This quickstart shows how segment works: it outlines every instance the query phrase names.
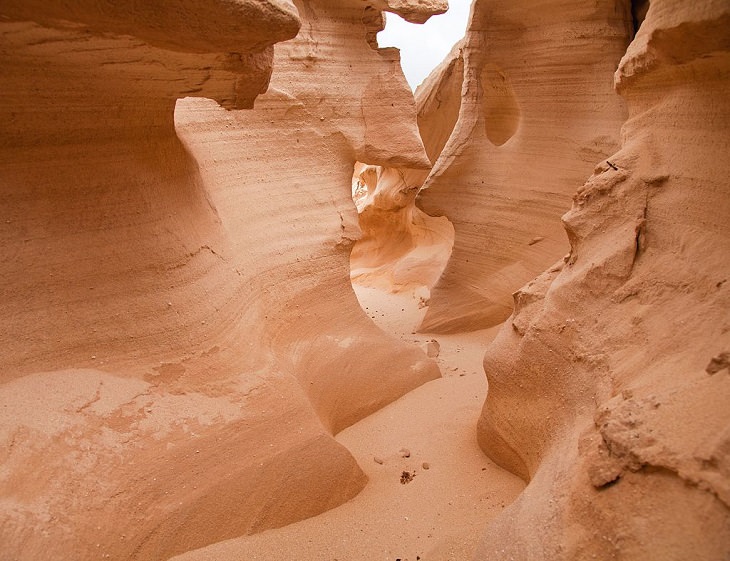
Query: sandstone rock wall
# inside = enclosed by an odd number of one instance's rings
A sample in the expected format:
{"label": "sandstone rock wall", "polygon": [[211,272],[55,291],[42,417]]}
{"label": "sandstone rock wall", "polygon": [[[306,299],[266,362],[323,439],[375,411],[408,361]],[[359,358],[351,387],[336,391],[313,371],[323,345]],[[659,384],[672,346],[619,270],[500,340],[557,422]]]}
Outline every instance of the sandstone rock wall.
{"label": "sandstone rock wall", "polygon": [[646,18],[615,74],[616,88],[628,104],[629,117],[623,128],[621,148],[602,163],[575,196],[572,210],[563,217],[571,248],[569,256],[515,294],[515,311],[485,356],[484,366],[491,385],[479,425],[479,441],[489,456],[531,482],[523,494],[489,530],[476,559],[724,559],[730,554],[730,431],[730,372],[729,368],[730,328],[728,280],[730,245],[727,149],[730,111],[727,94],[730,77],[730,9],[726,2],[710,0],[689,4],[673,0],[652,0]]}
{"label": "sandstone rock wall", "polygon": [[483,328],[503,322],[512,311],[511,294],[568,250],[559,218],[570,206],[570,197],[597,162],[614,152],[618,145],[619,129],[627,114],[622,101],[613,91],[610,76],[624,52],[633,29],[629,3],[610,0],[589,3],[569,0],[556,2],[506,1],[475,2],[464,45],[464,76],[459,119],[419,197],[420,207],[431,216],[447,215],[455,227],[454,251],[443,276],[432,292],[431,304],[420,330],[427,331],[459,331]]}
{"label": "sandstone rock wall", "polygon": [[[0,470],[0,539],[4,553],[16,559],[62,558],[159,559],[219,540],[286,524],[340,504],[361,490],[366,479],[348,452],[334,441],[331,434],[435,375],[439,370],[421,351],[397,344],[374,329],[358,306],[348,281],[348,249],[358,234],[346,181],[356,158],[381,164],[426,166],[427,160],[416,131],[412,99],[392,53],[371,51],[366,38],[378,13],[359,2],[303,2],[296,4],[263,1],[177,3],[170,14],[164,5],[79,3],[70,9],[58,3],[3,3],[0,31],[4,92],[0,105],[0,185],[4,200],[0,229],[2,301],[0,403],[2,459]],[[272,65],[271,43],[294,36],[301,25],[300,35],[277,55],[271,92],[251,114],[224,111],[248,106],[268,86]],[[401,130],[390,131],[383,124],[411,111]],[[177,132],[174,119],[176,100],[190,96],[214,99],[180,101]],[[387,144],[400,137],[397,153]]]}

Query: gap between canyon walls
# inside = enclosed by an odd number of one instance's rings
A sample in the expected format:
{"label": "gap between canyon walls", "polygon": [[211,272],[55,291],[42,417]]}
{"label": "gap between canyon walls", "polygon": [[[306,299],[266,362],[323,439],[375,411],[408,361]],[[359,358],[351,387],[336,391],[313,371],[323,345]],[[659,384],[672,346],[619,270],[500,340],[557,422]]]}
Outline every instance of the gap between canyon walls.
{"label": "gap between canyon walls", "polygon": [[[454,236],[453,226],[446,216],[429,216],[417,206],[417,201],[430,170],[370,165],[358,162],[355,166],[352,181],[352,195],[358,212],[361,237],[354,245],[350,259],[351,277],[354,288],[367,287],[393,293],[410,294],[422,307],[428,304],[430,291],[441,275],[451,254]],[[461,105],[461,84],[463,80],[463,60],[461,44],[457,42],[449,55],[415,91],[418,130],[430,162],[436,162],[451,135],[458,118]]]}
{"label": "gap between canyon walls", "polygon": [[[533,127],[545,126],[532,108],[523,117],[518,96],[512,84],[513,76],[520,82],[526,81],[500,52],[499,41],[489,47],[497,50],[491,58],[482,56],[484,37],[472,31],[471,43],[477,48],[467,49],[474,78],[465,82],[463,71],[463,45],[459,43],[444,61],[441,68],[416,90],[419,130],[434,168],[432,175],[400,169],[389,169],[357,163],[353,177],[353,198],[357,205],[362,236],[354,246],[351,258],[352,279],[355,286],[367,286],[395,292],[417,289],[416,299],[426,305],[432,287],[437,284],[451,256],[454,241],[453,224],[446,225],[450,208],[457,216],[464,211],[451,201],[449,207],[430,205],[431,200],[439,200],[439,193],[428,193],[429,186],[439,190],[442,174],[457,200],[461,181],[467,194],[474,179],[469,177],[472,155],[460,156],[467,134],[472,144],[481,136],[473,128],[477,118],[482,124],[481,130],[495,154],[492,166],[481,168],[481,185],[494,183],[497,190],[508,192],[515,190],[510,182],[510,173],[501,168],[513,167],[517,161],[534,167],[536,157],[519,153],[531,149],[508,146],[499,151],[517,133],[521,120]],[[559,228],[550,237],[544,234],[558,224],[554,219],[568,209],[567,203],[561,208],[554,205],[569,194],[571,182],[566,176],[540,187],[541,178],[520,179],[524,185],[514,208],[523,207],[538,224],[526,242],[527,250],[498,245],[490,247],[488,233],[499,210],[471,219],[462,234],[473,246],[478,239],[486,246],[477,251],[487,255],[466,257],[457,251],[456,261],[463,259],[464,265],[451,264],[449,271],[456,266],[474,280],[450,279],[448,272],[437,289],[437,296],[421,327],[425,330],[457,331],[500,323],[512,310],[511,294],[541,269],[533,262],[559,258],[562,251],[557,238],[565,238]],[[608,145],[620,121],[614,119],[604,126],[604,134],[585,140],[584,154],[571,154],[569,150],[555,151],[555,160],[547,165],[569,169],[581,162],[592,166],[600,151],[609,154]],[[610,24],[621,28],[621,13],[628,10],[632,29],[617,38],[633,37],[646,16],[650,0],[634,0],[624,6],[616,4],[617,20]],[[485,260],[504,265],[484,282],[467,264]],[[570,123],[567,117],[552,125],[559,135],[586,128],[590,117]],[[376,49],[379,27],[371,21],[368,36],[371,46]],[[571,97],[547,82],[543,87],[547,96]],[[610,88],[603,85],[589,85],[602,96],[616,98]],[[585,60],[589,68],[596,67],[603,59],[597,54]],[[462,85],[466,86],[465,111],[460,117]],[[433,217],[421,210],[420,196],[422,188],[424,201]],[[437,101],[435,111],[424,102],[430,95]],[[457,77],[452,74],[455,60],[461,66]],[[440,162],[439,158],[451,135],[452,141]],[[449,172],[451,167],[459,169],[460,176]],[[532,209],[541,204],[548,212]],[[444,315],[439,311],[442,306],[448,309]],[[606,77],[610,67],[603,65]]]}

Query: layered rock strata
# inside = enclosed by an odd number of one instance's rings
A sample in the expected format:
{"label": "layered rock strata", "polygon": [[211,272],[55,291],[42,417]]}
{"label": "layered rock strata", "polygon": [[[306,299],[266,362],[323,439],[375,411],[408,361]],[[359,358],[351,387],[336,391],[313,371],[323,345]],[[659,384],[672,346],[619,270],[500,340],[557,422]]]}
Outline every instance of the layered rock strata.
{"label": "layered rock strata", "polygon": [[730,555],[730,369],[730,286],[729,165],[727,154],[730,125],[730,103],[726,94],[730,85],[730,6],[725,2],[710,0],[689,4],[675,0],[652,0],[646,17],[615,74],[616,89],[628,103],[629,117],[623,128],[621,149],[600,164],[574,198],[572,210],[563,217],[571,248],[569,256],[515,293],[515,312],[486,354],[484,365],[491,385],[479,425],[479,442],[490,457],[531,482],[521,497],[489,529],[476,559],[723,559]]}
{"label": "layered rock strata", "polygon": [[[0,228],[0,284],[3,288],[1,408],[0,535],[4,553],[13,558],[160,559],[219,540],[290,523],[342,503],[362,489],[366,479],[348,452],[332,439],[331,434],[439,373],[421,351],[395,343],[375,329],[359,308],[348,281],[348,248],[357,236],[355,211],[342,182],[357,158],[379,164],[428,165],[415,126],[413,103],[393,52],[372,52],[366,41],[370,29],[362,3],[301,2],[297,5],[303,24],[299,37],[278,54],[273,93],[248,118],[231,109],[249,107],[270,81],[273,43],[296,35],[301,23],[294,6],[284,0],[122,4],[6,2],[0,9],[0,51],[5,89],[0,105],[0,186],[5,200]],[[390,133],[383,124],[411,110],[412,123]],[[173,116],[178,98],[203,96],[215,101],[184,100],[179,107],[180,141]],[[231,146],[212,154],[219,138],[231,140]],[[388,143],[395,137],[406,139],[396,154]],[[321,177],[310,173],[324,162]]]}
{"label": "layered rock strata", "polygon": [[622,101],[613,91],[610,76],[624,52],[633,29],[629,3],[606,0],[590,3],[571,0],[552,2],[500,0],[474,3],[463,50],[464,72],[460,110],[454,131],[439,157],[419,197],[419,205],[428,215],[449,217],[455,227],[454,251],[443,275],[432,292],[429,310],[420,329],[424,331],[451,332],[484,328],[504,321],[512,311],[511,294],[565,253],[568,249],[559,218],[570,206],[570,197],[597,162],[617,149],[620,127],[627,115]]}

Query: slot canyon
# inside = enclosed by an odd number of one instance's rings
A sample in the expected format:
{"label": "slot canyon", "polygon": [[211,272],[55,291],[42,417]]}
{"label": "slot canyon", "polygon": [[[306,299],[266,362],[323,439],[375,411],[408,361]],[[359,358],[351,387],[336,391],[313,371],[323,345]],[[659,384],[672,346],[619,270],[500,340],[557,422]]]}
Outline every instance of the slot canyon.
{"label": "slot canyon", "polygon": [[45,0],[4,0],[0,5],[0,194],[0,561],[285,561],[730,560],[730,2],[723,0],[472,0],[465,34],[413,92],[397,48],[378,46],[388,15],[425,28],[449,12],[447,0]]}

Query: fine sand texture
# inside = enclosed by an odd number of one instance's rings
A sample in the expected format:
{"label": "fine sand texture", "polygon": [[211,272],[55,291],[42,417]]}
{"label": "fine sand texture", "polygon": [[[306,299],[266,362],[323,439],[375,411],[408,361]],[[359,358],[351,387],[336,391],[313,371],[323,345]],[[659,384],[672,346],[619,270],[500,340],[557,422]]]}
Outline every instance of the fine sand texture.
{"label": "fine sand texture", "polygon": [[[496,330],[492,329],[468,334],[437,336],[440,352],[437,359],[444,377],[427,383],[395,402],[338,434],[336,440],[351,452],[369,479],[365,489],[348,503],[318,516],[286,527],[220,543],[176,557],[174,561],[252,561],[301,559],[309,561],[342,560],[354,561],[389,560],[457,561],[471,558],[487,524],[504,510],[524,488],[523,480],[495,466],[480,450],[476,440],[475,425],[487,388],[480,357]],[[430,334],[412,334],[425,312],[413,293],[388,294],[375,289],[355,286],[360,302],[378,326],[408,343],[425,344],[434,338]]]}

